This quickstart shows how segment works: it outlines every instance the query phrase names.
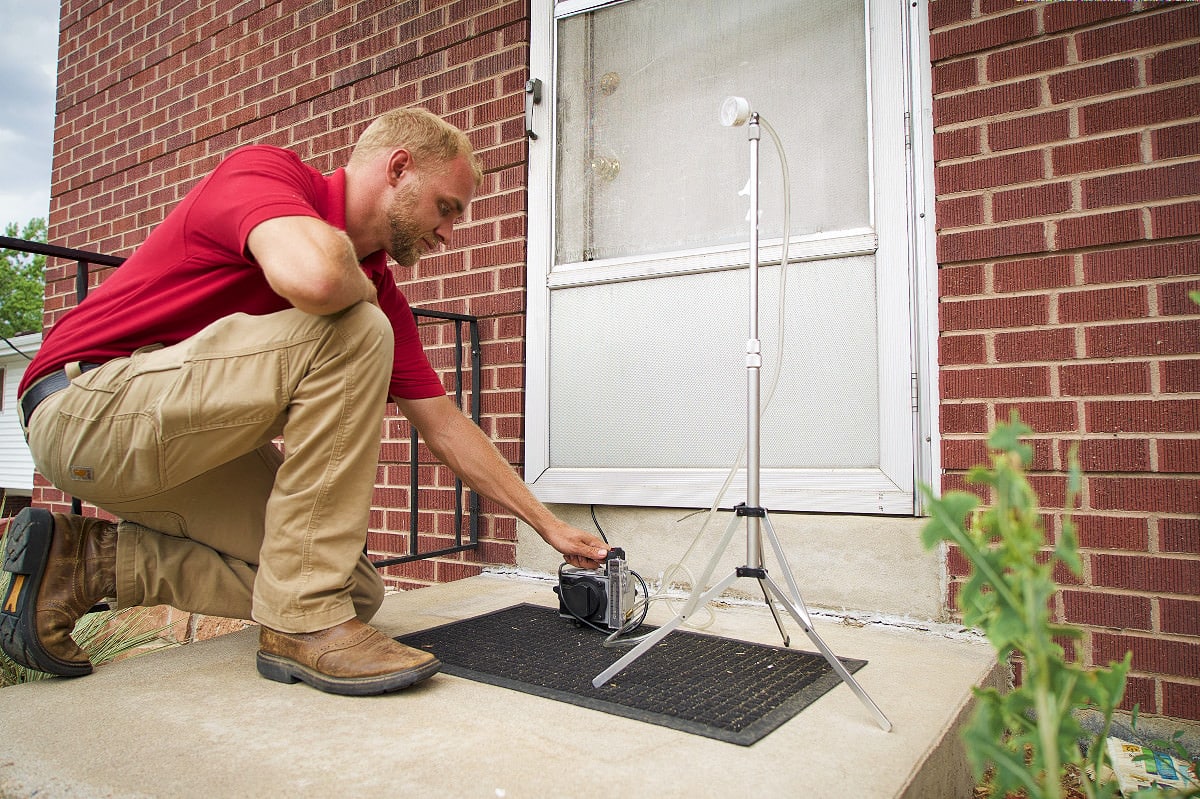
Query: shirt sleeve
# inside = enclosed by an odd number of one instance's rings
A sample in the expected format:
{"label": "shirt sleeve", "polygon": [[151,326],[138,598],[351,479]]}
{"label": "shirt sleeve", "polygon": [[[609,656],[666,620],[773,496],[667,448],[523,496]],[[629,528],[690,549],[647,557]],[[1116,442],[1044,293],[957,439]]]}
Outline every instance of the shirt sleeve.
{"label": "shirt sleeve", "polygon": [[272,218],[287,216],[304,216],[322,218],[320,197],[314,184],[315,171],[303,164],[293,152],[272,147],[252,146],[236,150],[216,168],[188,214],[188,238],[206,248],[227,251],[230,256],[249,261],[249,254],[246,243],[251,231],[260,223]]}

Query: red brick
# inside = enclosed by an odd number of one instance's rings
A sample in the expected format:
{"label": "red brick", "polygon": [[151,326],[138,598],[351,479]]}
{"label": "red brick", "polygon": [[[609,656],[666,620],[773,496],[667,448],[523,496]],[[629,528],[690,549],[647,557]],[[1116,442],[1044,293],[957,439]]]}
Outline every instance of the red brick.
{"label": "red brick", "polygon": [[982,439],[943,439],[941,443],[941,453],[942,467],[946,469],[969,469],[978,464],[984,464],[989,462],[987,442]]}
{"label": "red brick", "polygon": [[[1040,500],[1039,507],[1047,509],[1060,509],[1064,507],[1067,483],[1066,477],[1059,475],[1035,474],[1031,473],[1027,477],[1028,481]],[[1081,580],[1073,577],[1065,567],[1055,567],[1054,578],[1059,584],[1081,584]]]}
{"label": "red brick", "polygon": [[1085,331],[1085,357],[1104,357],[1191,354],[1196,351],[1196,343],[1200,338],[1200,321],[1193,319],[1175,321],[1150,322],[1089,327]]}
{"label": "red brick", "polygon": [[1195,473],[1200,472],[1200,440],[1194,439],[1158,439],[1158,472],[1186,473]]}
{"label": "red brick", "polygon": [[1088,136],[1110,131],[1144,127],[1189,118],[1200,104],[1200,83],[1169,88],[1153,92],[1148,92],[1079,107],[1079,135]]}
{"label": "red brick", "polygon": [[[1149,442],[1143,439],[1086,439],[1078,443],[1077,456],[1082,470],[1087,474],[1121,472],[1149,472],[1151,463]],[[1068,442],[1063,442],[1064,458],[1068,449]]]}
{"label": "red brick", "polygon": [[1200,282],[1192,281],[1180,281],[1157,285],[1158,305],[1158,314],[1163,316],[1182,315],[1194,315],[1200,312],[1200,306],[1189,296],[1194,292],[1200,292]]}
{"label": "red brick", "polygon": [[1054,176],[1070,175],[1108,169],[1115,167],[1139,163],[1141,159],[1140,138],[1137,134],[1115,136],[1055,147],[1051,152]]}
{"label": "red brick", "polygon": [[997,193],[992,197],[993,221],[1002,222],[1052,215],[1069,210],[1072,206],[1072,188],[1069,182],[1062,182],[1033,186]]}
{"label": "red brick", "polygon": [[1084,277],[1087,283],[1106,283],[1149,279],[1182,275],[1200,274],[1200,241],[1179,243],[1143,245],[1083,254]]}
{"label": "red brick", "polygon": [[1072,518],[1075,523],[1079,547],[1089,549],[1120,549],[1146,552],[1148,544],[1148,526],[1145,518],[1129,516],[1105,516],[1077,514]]}
{"label": "red brick", "polygon": [[930,55],[933,63],[955,56],[988,49],[1002,45],[1031,39],[1037,34],[1037,11],[1031,10],[980,21],[948,30],[934,32],[930,38]]}
{"label": "red brick", "polygon": [[1161,160],[1200,154],[1200,122],[1185,124],[1151,130],[1152,160]]}
{"label": "red brick", "polygon": [[990,54],[987,58],[987,76],[989,81],[1001,81],[1047,71],[1064,66],[1067,62],[1067,38],[1053,38],[1018,47],[1009,48]]}
{"label": "red brick", "polygon": [[1046,4],[1044,8],[1043,23],[1046,33],[1056,33],[1091,24],[1098,21],[1128,14],[1131,10],[1131,6],[1123,2],[1063,2]]}
{"label": "red brick", "polygon": [[1095,656],[1098,660],[1109,661],[1120,660],[1128,650],[1133,653],[1132,668],[1138,672],[1192,677],[1200,672],[1200,644],[1157,638],[1149,638],[1138,636],[1122,636],[1097,633],[1093,639]]}
{"label": "red brick", "polygon": [[1092,571],[1094,584],[1133,591],[1142,591],[1188,597],[1200,594],[1200,561],[1193,559],[1156,557],[1152,556],[1096,554],[1092,556]]}
{"label": "red brick", "polygon": [[1192,195],[1200,191],[1200,162],[1190,162],[1096,177],[1082,182],[1082,195],[1084,208],[1096,208],[1120,205],[1129,205]]}
{"label": "red brick", "polygon": [[1092,508],[1099,510],[1120,510],[1186,514],[1200,513],[1200,480],[1165,477],[1144,478],[1122,477],[1118,478],[1098,477],[1088,477],[1087,481],[1089,486]]}
{"label": "red brick", "polygon": [[975,59],[965,59],[960,61],[935,65],[932,72],[932,88],[935,96],[945,93],[964,89],[978,84],[978,74],[977,63]]}
{"label": "red brick", "polygon": [[1146,60],[1148,82],[1153,85],[1171,82],[1197,77],[1200,73],[1200,44],[1191,44],[1150,55]]}
{"label": "red brick", "polygon": [[1052,112],[990,122],[987,126],[989,148],[994,152],[1067,140],[1071,137],[1069,111],[1057,110]]}
{"label": "red brick", "polygon": [[999,263],[993,267],[993,278],[994,290],[999,293],[1005,293],[1071,286],[1074,281],[1073,259],[1069,256],[1056,255],[1052,256]]}
{"label": "red brick", "polygon": [[1008,422],[1012,410],[1017,410],[1022,421],[1029,425],[1036,433],[1067,432],[1074,432],[1078,430],[1079,424],[1076,402],[1046,401],[1044,402],[1023,402],[1018,404],[998,403],[995,409],[995,422]]}
{"label": "red brick", "polygon": [[1059,295],[1058,312],[1060,322],[1082,322],[1111,320],[1144,317],[1150,314],[1146,286],[1124,286],[1115,288],[1086,291],[1066,292]]}
{"label": "red brick", "polygon": [[1174,360],[1163,361],[1160,366],[1161,389],[1163,393],[1191,393],[1200,392],[1200,360],[1194,359]]}
{"label": "red brick", "polygon": [[1160,548],[1164,552],[1174,552],[1196,554],[1200,554],[1200,518],[1164,518],[1159,521]]}
{"label": "red brick", "polygon": [[1005,363],[1071,359],[1076,356],[1074,331],[1068,328],[1055,328],[996,334],[995,342],[995,355],[998,362]]}
{"label": "red brick", "polygon": [[1151,601],[1149,597],[1120,595],[1086,591],[1063,591],[1064,617],[1067,623],[1111,628],[1144,630],[1148,631],[1152,628],[1151,617]]}
{"label": "red brick", "polygon": [[1178,400],[1146,399],[1142,400],[1119,400],[1086,402],[1085,409],[1089,432],[1193,432],[1200,429],[1200,400]]}
{"label": "red brick", "polygon": [[1168,598],[1163,598],[1160,602],[1160,610],[1161,628],[1163,632],[1194,636],[1200,636],[1200,601]]}
{"label": "red brick", "polygon": [[1161,46],[1166,43],[1200,37],[1200,8],[1191,4],[1157,13],[1138,14],[1127,20],[1093,30],[1080,33],[1076,38],[1079,57],[1083,60],[1096,59],[1119,53]]}
{"label": "red brick", "polygon": [[980,158],[964,163],[939,166],[935,168],[935,177],[939,194],[948,194],[1010,185],[1038,180],[1044,177],[1044,165],[1040,152],[1021,152],[989,158]]}
{"label": "red brick", "polygon": [[936,162],[976,155],[982,151],[980,127],[971,127],[935,133],[934,138],[934,157]]}
{"label": "red brick", "polygon": [[946,399],[1033,397],[1049,394],[1049,367],[1007,367],[1003,368],[980,368],[964,370],[943,370],[941,380],[942,397]]}
{"label": "red brick", "polygon": [[1044,223],[1034,223],[1003,226],[951,234],[940,235],[937,240],[937,255],[939,263],[952,263],[962,261],[998,258],[1042,252],[1046,250],[1046,235]]}
{"label": "red brick", "polygon": [[969,196],[940,200],[936,204],[936,213],[937,229],[956,228],[978,225],[984,221],[983,208],[983,199],[981,195],[971,195]]}
{"label": "red brick", "polygon": [[1194,201],[1164,206],[1155,206],[1150,209],[1151,217],[1151,235],[1156,238],[1173,238],[1196,235],[1200,232],[1200,202]]}
{"label": "red brick", "polygon": [[[1159,712],[1155,680],[1132,675],[1127,677],[1124,695],[1118,709],[1123,711],[1130,712],[1136,707],[1139,713],[1148,713],[1153,714]],[[1086,6],[1105,5],[1118,5],[1125,6],[1125,3],[1059,3],[1055,5],[1082,5]],[[1092,665],[1107,666],[1111,661],[1099,664],[1092,660]]]}
{"label": "red brick", "polygon": [[1126,362],[1119,362],[1076,364],[1066,364],[1060,367],[1060,392],[1065,396],[1097,396],[1127,394],[1146,394],[1150,392],[1151,386],[1150,368],[1146,362]]}
{"label": "red brick", "polygon": [[1048,297],[1042,295],[1017,295],[975,300],[943,301],[940,306],[941,312],[941,327],[944,331],[957,330],[976,330],[1028,326],[1044,324],[1048,321],[1049,309]]}
{"label": "red brick", "polygon": [[934,30],[956,23],[965,21],[971,18],[973,5],[972,0],[931,0],[928,11],[930,28]]}
{"label": "red brick", "polygon": [[952,577],[964,577],[970,574],[971,570],[971,565],[969,561],[958,546],[950,545],[947,549],[947,572]]}
{"label": "red brick", "polygon": [[[1195,721],[1200,721],[1200,685],[1180,683],[1163,680],[1162,684],[1163,702],[1162,713],[1168,716]],[[1195,672],[1190,675],[1184,674],[1183,676],[1195,677]]]}
{"label": "red brick", "polygon": [[937,285],[938,295],[943,297],[973,294],[983,294],[985,280],[983,266],[976,265],[964,266],[943,266],[937,269]]}
{"label": "red brick", "polygon": [[997,115],[1038,108],[1040,94],[1038,81],[1032,80],[1023,82],[989,87],[939,98],[934,100],[934,122],[936,127],[982,119]]}
{"label": "red brick", "polygon": [[939,340],[939,363],[951,365],[980,364],[986,362],[986,341],[983,335],[960,335],[958,336],[942,336]]}
{"label": "red brick", "polygon": [[941,432],[945,434],[960,433],[973,433],[982,434],[988,431],[988,424],[987,405],[980,403],[941,403],[939,412]]}
{"label": "red brick", "polygon": [[1108,213],[1060,219],[1056,224],[1054,236],[1054,249],[1064,250],[1135,241],[1144,238],[1140,211],[1135,210]]}
{"label": "red brick", "polygon": [[1057,104],[1113,93],[1136,87],[1138,83],[1138,64],[1134,59],[1111,61],[1058,73],[1048,77],[1051,100]]}

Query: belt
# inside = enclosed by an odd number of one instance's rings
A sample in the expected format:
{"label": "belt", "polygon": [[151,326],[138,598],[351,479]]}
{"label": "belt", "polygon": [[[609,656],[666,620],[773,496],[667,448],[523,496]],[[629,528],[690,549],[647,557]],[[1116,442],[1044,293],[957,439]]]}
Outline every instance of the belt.
{"label": "belt", "polygon": [[[70,379],[65,370],[60,369],[39,380],[27,389],[20,399],[20,407],[27,426],[35,410],[45,399],[66,388],[70,385]],[[80,373],[98,368],[102,364],[94,363],[79,363]]]}

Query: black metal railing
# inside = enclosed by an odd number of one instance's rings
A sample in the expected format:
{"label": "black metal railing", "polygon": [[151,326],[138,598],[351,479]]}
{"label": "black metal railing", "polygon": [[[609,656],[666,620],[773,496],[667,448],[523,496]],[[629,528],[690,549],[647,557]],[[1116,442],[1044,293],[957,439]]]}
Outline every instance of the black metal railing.
{"label": "black metal railing", "polygon": [[[461,481],[455,479],[454,530],[454,543],[443,548],[421,552],[418,547],[420,510],[419,503],[419,437],[414,426],[410,434],[409,459],[409,509],[408,554],[372,561],[377,568],[470,550],[478,546],[480,519],[480,505],[478,495],[466,491]],[[481,417],[481,353],[478,318],[470,315],[431,310],[412,309],[418,325],[436,323],[453,325],[454,399],[460,411],[468,400],[464,377],[469,369],[469,412],[473,423],[479,424]],[[0,236],[0,248],[74,261],[77,265],[75,283],[76,305],[88,295],[90,264],[115,267],[124,263],[125,258],[4,236]],[[469,361],[464,358],[464,327],[469,343]],[[81,502],[73,497],[72,506],[74,513],[81,513]],[[464,539],[464,515],[467,527]]]}
{"label": "black metal railing", "polygon": [[[418,550],[419,477],[419,438],[416,428],[410,426],[409,459],[410,519],[408,537],[408,550],[410,554],[373,561],[376,569],[436,556],[442,556],[476,548],[479,540],[480,506],[478,495],[470,491],[467,501],[467,541],[463,541],[464,489],[463,482],[456,477],[454,483],[455,504],[454,509],[455,543],[443,548],[422,552]],[[458,408],[462,411],[465,401],[463,343],[463,331],[466,326],[470,349],[470,379],[469,412],[472,420],[477,426],[481,418],[481,354],[478,317],[442,311],[412,309],[420,327],[422,319],[451,322],[453,326],[454,397]]]}

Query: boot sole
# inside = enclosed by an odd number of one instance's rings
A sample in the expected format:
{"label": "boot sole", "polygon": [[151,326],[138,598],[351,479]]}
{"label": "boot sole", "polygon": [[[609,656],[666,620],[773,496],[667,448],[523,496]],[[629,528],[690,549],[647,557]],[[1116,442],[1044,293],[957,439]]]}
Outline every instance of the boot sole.
{"label": "boot sole", "polygon": [[256,658],[258,672],[265,678],[288,684],[300,681],[327,693],[350,696],[369,696],[401,690],[430,677],[441,669],[441,662],[435,658],[426,665],[394,673],[356,678],[339,678],[324,674],[289,659],[267,653],[260,650]]}
{"label": "boot sole", "polygon": [[55,524],[51,512],[37,508],[24,508],[10,523],[2,568],[11,574],[10,584],[0,605],[0,649],[18,664],[41,672],[67,677],[85,676],[93,671],[91,662],[62,661],[43,648],[36,630],[36,602],[46,567]]}

